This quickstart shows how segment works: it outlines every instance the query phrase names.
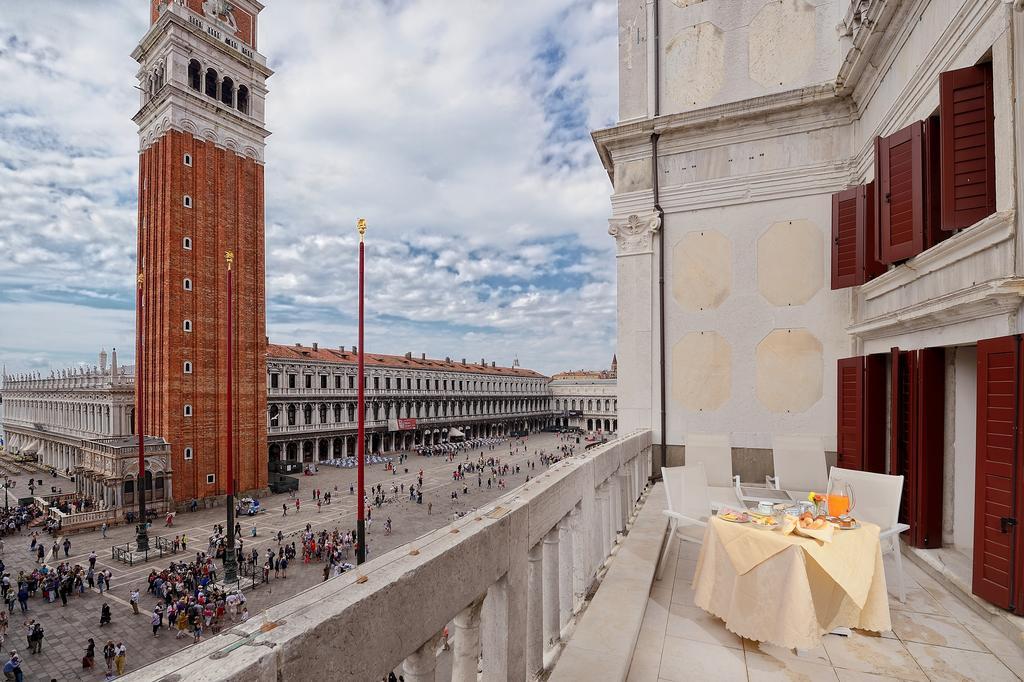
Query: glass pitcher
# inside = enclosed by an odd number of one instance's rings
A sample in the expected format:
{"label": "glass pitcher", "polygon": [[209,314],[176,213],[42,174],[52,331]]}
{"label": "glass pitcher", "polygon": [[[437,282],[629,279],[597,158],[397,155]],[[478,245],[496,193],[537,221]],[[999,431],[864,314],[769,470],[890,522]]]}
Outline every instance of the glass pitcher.
{"label": "glass pitcher", "polygon": [[829,481],[826,497],[828,505],[829,516],[836,517],[842,517],[847,515],[854,509],[855,503],[855,497],[853,487],[850,483],[842,479],[836,478]]}

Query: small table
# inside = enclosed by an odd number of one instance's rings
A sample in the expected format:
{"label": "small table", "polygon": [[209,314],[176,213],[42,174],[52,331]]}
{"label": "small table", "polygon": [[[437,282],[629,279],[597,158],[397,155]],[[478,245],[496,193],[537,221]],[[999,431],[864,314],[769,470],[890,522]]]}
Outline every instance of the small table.
{"label": "small table", "polygon": [[693,584],[696,605],[723,620],[730,631],[751,640],[767,642],[787,648],[812,649],[820,644],[822,636],[840,627],[850,627],[881,632],[890,631],[891,625],[878,527],[866,522],[857,530],[836,530],[831,544],[793,534],[785,535],[778,531],[758,529],[749,524],[734,524],[712,516],[706,529]]}

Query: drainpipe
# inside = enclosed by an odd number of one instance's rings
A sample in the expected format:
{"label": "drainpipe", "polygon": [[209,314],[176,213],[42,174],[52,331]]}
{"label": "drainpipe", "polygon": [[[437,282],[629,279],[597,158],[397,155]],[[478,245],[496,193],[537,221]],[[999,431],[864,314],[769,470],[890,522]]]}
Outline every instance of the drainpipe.
{"label": "drainpipe", "polygon": [[[660,190],[658,160],[658,145],[660,134],[652,131],[651,138],[651,163],[653,206],[659,220],[659,254],[658,295],[659,317],[659,372],[660,418],[659,471],[667,465],[667,449],[666,364],[665,277],[665,255],[666,247],[664,217],[664,211],[660,205]],[[653,23],[652,27],[654,68],[653,95],[653,107],[652,118],[656,119],[660,114],[660,23],[659,0],[653,0]]]}

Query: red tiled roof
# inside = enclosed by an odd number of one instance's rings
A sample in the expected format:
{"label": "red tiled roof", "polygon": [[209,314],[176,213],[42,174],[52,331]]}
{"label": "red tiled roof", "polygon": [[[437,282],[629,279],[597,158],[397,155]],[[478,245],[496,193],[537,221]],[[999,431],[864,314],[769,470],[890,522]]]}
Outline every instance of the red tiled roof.
{"label": "red tiled roof", "polygon": [[[366,353],[364,359],[366,368],[385,367],[403,369],[432,370],[511,376],[530,378],[548,378],[542,374],[528,369],[515,367],[493,367],[489,364],[485,366],[478,363],[468,362],[464,364],[455,361],[405,356]],[[299,345],[267,344],[267,357],[279,360],[311,360],[334,363],[349,364],[357,364],[358,354],[349,350],[319,347],[316,349]]]}
{"label": "red tiled roof", "polygon": [[552,375],[551,380],[568,379],[612,379],[616,378],[615,373],[605,370],[596,371],[586,370],[569,370],[571,371],[560,372]]}

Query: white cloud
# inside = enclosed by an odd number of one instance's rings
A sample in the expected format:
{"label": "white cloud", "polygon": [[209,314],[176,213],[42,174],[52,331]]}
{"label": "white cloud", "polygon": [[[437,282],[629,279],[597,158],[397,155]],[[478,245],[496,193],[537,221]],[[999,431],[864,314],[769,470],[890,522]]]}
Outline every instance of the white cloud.
{"label": "white cloud", "polygon": [[[268,329],[273,340],[353,345],[355,341],[355,217],[368,217],[368,346],[377,350],[512,361],[551,373],[567,366],[605,366],[614,344],[614,259],[604,228],[610,189],[587,132],[613,120],[616,104],[616,3],[612,0],[521,0],[515,3],[352,0],[333,2],[269,0],[261,18],[260,48],[276,72],[269,84],[266,188]],[[37,347],[44,355],[19,356],[27,367],[46,356],[59,365],[70,351],[90,359],[106,336],[116,336],[104,307],[131,308],[134,267],[137,164],[133,115],[138,103],[131,51],[146,29],[147,9],[135,0],[83,3],[35,0],[5,4],[0,24],[0,236],[0,298],[24,314],[60,319],[65,304],[101,314],[73,316],[83,334],[56,333],[47,325],[30,325],[32,336],[0,326],[0,352]]]}

